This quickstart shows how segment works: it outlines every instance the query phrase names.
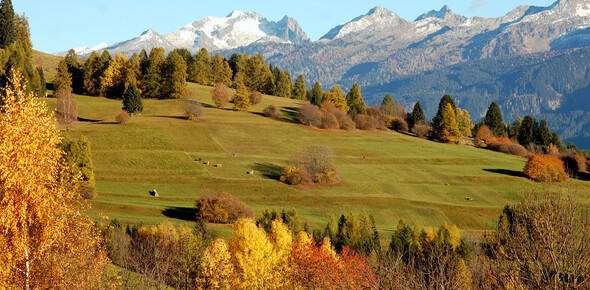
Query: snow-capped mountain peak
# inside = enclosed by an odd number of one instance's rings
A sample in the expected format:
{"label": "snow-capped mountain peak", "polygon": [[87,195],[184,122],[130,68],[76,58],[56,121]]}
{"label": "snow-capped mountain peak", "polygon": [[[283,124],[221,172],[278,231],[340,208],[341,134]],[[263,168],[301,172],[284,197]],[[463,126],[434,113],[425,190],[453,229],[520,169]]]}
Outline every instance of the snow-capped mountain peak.
{"label": "snow-capped mountain peak", "polygon": [[345,24],[337,26],[329,31],[328,33],[321,37],[321,39],[334,39],[341,38],[347,35],[357,32],[361,31],[373,25],[383,24],[388,25],[395,26],[397,23],[406,21],[393,12],[378,6],[373,8],[366,14],[358,17]]}

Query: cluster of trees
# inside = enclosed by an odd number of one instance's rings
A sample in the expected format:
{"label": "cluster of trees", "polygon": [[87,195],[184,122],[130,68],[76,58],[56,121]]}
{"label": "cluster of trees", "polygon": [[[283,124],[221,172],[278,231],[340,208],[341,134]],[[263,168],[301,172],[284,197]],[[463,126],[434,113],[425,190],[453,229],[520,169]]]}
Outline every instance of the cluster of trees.
{"label": "cluster of trees", "polygon": [[[54,81],[54,88],[56,92],[71,87],[74,93],[113,98],[121,98],[125,95],[136,97],[138,93],[145,98],[157,98],[161,99],[172,98],[182,98],[188,95],[188,91],[186,87],[187,73],[187,65],[180,51],[176,50],[171,52],[166,56],[163,48],[153,48],[149,54],[143,49],[138,56],[135,52],[131,57],[117,53],[113,59],[107,50],[103,51],[101,55],[94,51],[83,64],[79,62],[74,50],[70,50],[64,59],[60,62],[57,75]],[[136,105],[132,107],[127,107],[132,113],[141,111],[141,105]],[[136,98],[129,103],[137,102]]]}
{"label": "cluster of trees", "polygon": [[204,220],[208,222],[217,223],[233,223],[239,218],[254,218],[255,214],[253,210],[244,203],[228,193],[223,192],[217,195],[207,194],[200,198],[196,203],[196,218]]}
{"label": "cluster of trees", "polygon": [[30,31],[28,21],[24,14],[22,16],[14,13],[13,5],[10,0],[2,0],[0,3],[0,86],[5,88],[9,81],[12,70],[21,72],[22,76],[21,82],[28,85],[24,89],[28,92],[34,92],[41,96],[45,96],[46,92],[46,83],[43,71],[41,67],[35,68],[33,64],[32,55],[32,44],[30,40]]}

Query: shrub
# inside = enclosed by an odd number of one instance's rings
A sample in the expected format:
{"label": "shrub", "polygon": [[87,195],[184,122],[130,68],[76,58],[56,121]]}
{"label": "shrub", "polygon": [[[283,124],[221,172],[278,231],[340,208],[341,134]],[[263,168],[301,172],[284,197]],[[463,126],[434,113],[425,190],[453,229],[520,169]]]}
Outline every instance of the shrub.
{"label": "shrub", "polygon": [[531,179],[542,182],[563,181],[568,179],[567,173],[566,175],[563,161],[552,155],[535,154],[530,157],[529,160],[524,169],[524,174],[530,177]]}
{"label": "shrub", "polygon": [[355,122],[357,128],[361,130],[373,130],[377,129],[377,121],[374,117],[363,114],[359,114],[354,118],[354,122]]}
{"label": "shrub", "polygon": [[390,122],[389,124],[389,128],[396,131],[401,132],[408,132],[408,126],[407,121],[400,117],[393,117]]}
{"label": "shrub", "polygon": [[262,93],[258,91],[255,90],[251,92],[249,96],[251,104],[254,105],[255,105],[259,104],[262,100]]}
{"label": "shrub", "polygon": [[487,146],[487,148],[491,150],[509,154],[518,156],[525,157],[529,156],[530,154],[522,145],[514,143],[507,143],[498,141],[494,141]]}
{"label": "shrub", "polygon": [[577,154],[573,155],[570,155],[564,156],[560,159],[565,163],[565,167],[570,173],[581,172],[585,172],[587,169],[586,158],[581,154]]}
{"label": "shrub", "polygon": [[332,152],[330,148],[322,146],[313,146],[308,149],[296,155],[289,165],[284,169],[280,179],[286,183],[296,185],[296,184],[319,183],[333,183],[338,181],[338,172],[331,158]]}
{"label": "shrub", "polygon": [[210,93],[211,93],[212,99],[217,108],[223,108],[231,100],[231,96],[227,88],[224,84],[220,83],[216,85],[214,89],[212,89]]}
{"label": "shrub", "polygon": [[312,183],[312,178],[308,171],[304,168],[300,168],[293,165],[289,165],[284,168],[281,176],[280,181],[288,184],[293,185],[307,184]]}
{"label": "shrub", "polygon": [[253,218],[255,215],[252,209],[229,193],[223,192],[216,196],[207,195],[199,199],[196,203],[196,215],[197,219],[202,219],[209,222],[218,223],[230,223],[236,221],[239,217]]}
{"label": "shrub", "polygon": [[317,106],[313,105],[314,104],[307,103],[299,108],[297,115],[298,120],[304,125],[313,126],[319,127],[321,125],[322,121],[322,113]]}
{"label": "shrub", "polygon": [[186,116],[188,120],[196,120],[202,117],[204,113],[204,109],[200,103],[196,101],[192,100],[185,100],[184,104],[185,112]]}
{"label": "shrub", "polygon": [[115,117],[116,122],[119,124],[126,124],[128,123],[130,119],[130,115],[125,111],[123,111]]}
{"label": "shrub", "polygon": [[322,104],[321,111],[323,113],[322,118],[322,128],[327,129],[338,129],[351,130],[355,128],[354,123],[348,114],[344,111],[335,106],[332,102],[328,101],[324,101]]}
{"label": "shrub", "polygon": [[323,115],[321,127],[325,129],[338,129],[340,126],[338,120],[334,114],[330,112],[325,112]]}
{"label": "shrub", "polygon": [[418,137],[420,138],[424,138],[429,135],[430,135],[431,128],[429,124],[427,123],[423,123],[421,124],[417,124],[412,128],[412,132]]}
{"label": "shrub", "polygon": [[267,117],[275,119],[281,119],[281,112],[278,106],[271,104],[263,110],[263,114]]}

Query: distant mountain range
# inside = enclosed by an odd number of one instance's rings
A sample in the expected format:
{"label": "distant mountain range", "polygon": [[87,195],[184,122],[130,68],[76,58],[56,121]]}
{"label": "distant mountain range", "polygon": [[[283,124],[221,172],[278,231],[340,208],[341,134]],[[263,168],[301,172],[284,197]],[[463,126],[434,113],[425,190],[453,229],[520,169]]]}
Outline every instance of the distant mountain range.
{"label": "distant mountain range", "polygon": [[[303,74],[309,83],[319,81],[325,89],[339,82],[345,89],[356,82],[363,87],[365,100],[370,104],[376,104],[387,93],[409,108],[417,99],[425,102],[427,114],[430,118],[436,105],[431,99],[446,93],[460,99],[475,121],[480,118],[491,101],[500,101],[508,122],[514,117],[528,114],[547,119],[551,127],[558,128],[561,138],[582,142],[581,147],[590,148],[590,108],[563,107],[565,103],[590,104],[590,69],[585,61],[572,61],[570,67],[558,65],[560,60],[578,57],[585,60],[590,58],[590,50],[581,48],[590,47],[590,0],[560,0],[547,7],[520,6],[499,18],[466,17],[456,14],[447,6],[424,13],[413,21],[409,21],[382,7],[375,7],[365,14],[333,28],[317,41],[311,42],[295,20],[287,16],[278,22],[270,21],[257,13],[236,11],[224,18],[210,17],[189,24],[174,32],[162,36],[150,29],[136,38],[111,45],[101,44],[92,48],[77,49],[78,55],[87,56],[92,50],[129,53],[160,46],[170,51],[176,48],[186,48],[193,52],[203,48],[228,56],[234,52],[251,54],[262,53],[270,63],[290,71],[292,76]],[[535,80],[540,71],[551,74],[551,67],[556,78],[543,77],[547,84]],[[566,118],[571,124],[553,115],[564,116],[578,108],[575,119]],[[568,75],[567,79],[556,74]],[[471,71],[471,75],[462,72]]]}

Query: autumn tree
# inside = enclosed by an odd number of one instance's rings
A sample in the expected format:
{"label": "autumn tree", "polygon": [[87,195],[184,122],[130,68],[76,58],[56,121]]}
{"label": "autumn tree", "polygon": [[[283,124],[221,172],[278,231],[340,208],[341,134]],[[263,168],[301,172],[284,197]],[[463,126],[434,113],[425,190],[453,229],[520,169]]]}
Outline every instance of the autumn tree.
{"label": "autumn tree", "polygon": [[248,61],[246,67],[246,77],[243,83],[248,87],[261,92],[265,94],[273,94],[275,90],[274,77],[268,65],[266,65],[264,58],[260,53],[251,57]]}
{"label": "autumn tree", "polygon": [[487,234],[485,243],[492,261],[489,276],[495,284],[502,288],[512,287],[516,289],[587,289],[590,283],[590,238],[588,234],[590,227],[587,203],[583,203],[570,192],[561,192],[553,191],[547,188],[543,191],[533,190],[525,193],[518,204],[505,206],[495,231]]}
{"label": "autumn tree", "polygon": [[100,79],[104,72],[108,66],[108,60],[106,60],[97,53],[98,52],[93,51],[89,58],[85,61],[84,66],[84,89],[89,95],[96,96],[100,95]]}
{"label": "autumn tree", "polygon": [[565,172],[564,162],[558,158],[552,155],[547,155],[535,154],[529,158],[529,160],[525,166],[524,170],[524,174],[528,176],[532,179],[538,181],[545,182],[560,181],[564,181],[568,179],[568,176]]}
{"label": "autumn tree", "polygon": [[211,84],[213,78],[212,73],[211,59],[208,50],[205,48],[201,48],[197,54],[195,55],[192,63],[189,69],[189,73],[188,77],[190,81],[200,84],[207,85]]}
{"label": "autumn tree", "polygon": [[324,93],[319,82],[316,81],[311,91],[307,95],[308,100],[309,100],[313,105],[320,106],[323,101],[323,97]]}
{"label": "autumn tree", "polygon": [[71,92],[72,90],[72,77],[68,70],[67,64],[65,60],[63,58],[59,63],[58,65],[57,74],[53,81],[54,89],[55,92],[62,91],[60,90],[65,90]]}
{"label": "autumn tree", "polygon": [[348,106],[350,108],[348,112],[350,116],[354,119],[357,115],[361,114],[365,114],[366,112],[365,104],[361,94],[361,89],[359,85],[358,84],[354,84],[352,88],[350,90],[346,97]]}
{"label": "autumn tree", "polygon": [[306,97],[307,88],[306,86],[305,79],[303,75],[298,75],[294,86],[293,89],[292,97],[296,99],[305,99]]}
{"label": "autumn tree", "polygon": [[223,108],[231,99],[230,93],[225,85],[221,83],[218,83],[210,92],[212,99],[214,103],[217,108]]}
{"label": "autumn tree", "polygon": [[143,106],[141,96],[135,84],[131,84],[124,93],[122,103],[123,101],[123,107],[122,109],[126,111],[131,115],[135,113],[141,113],[143,110]]}
{"label": "autumn tree", "polygon": [[230,67],[226,59],[218,54],[211,58],[212,80],[212,84],[217,84],[221,83],[226,86],[230,86],[232,82],[232,72]]}
{"label": "autumn tree", "polygon": [[11,80],[11,86],[6,87],[0,117],[0,183],[0,266],[0,288],[94,288],[99,286],[107,259],[105,255],[97,232],[90,220],[73,207],[74,195],[71,185],[64,183],[59,179],[60,173],[63,169],[58,161],[63,153],[57,146],[61,140],[44,101],[24,92],[25,88],[21,86],[21,76],[17,73]]}
{"label": "autumn tree", "polygon": [[113,59],[109,63],[109,65],[101,77],[101,94],[110,98],[121,98],[127,88],[131,84],[136,84],[136,76],[132,68],[127,56],[117,53]]}
{"label": "autumn tree", "polygon": [[447,104],[451,104],[451,109],[454,113],[455,112],[457,107],[454,100],[448,95],[444,95],[441,99],[439,103],[438,110],[435,116],[433,117],[432,122],[432,127],[434,131],[440,131],[440,129],[442,118],[443,111],[444,111]]}
{"label": "autumn tree", "polygon": [[175,99],[182,98],[188,96],[189,92],[186,86],[187,73],[186,72],[187,68],[184,60],[181,55],[173,51],[168,56],[165,62],[162,72],[162,85],[160,89],[160,98],[171,98]]}
{"label": "autumn tree", "polygon": [[345,113],[349,111],[349,107],[341,89],[339,85],[334,85],[331,90],[325,93],[323,99],[322,104],[327,101],[331,103],[337,108]]}
{"label": "autumn tree", "polygon": [[442,112],[440,116],[440,120],[438,122],[438,127],[433,127],[436,138],[444,142],[456,143],[460,137],[460,133],[458,123],[456,117],[455,111],[453,109],[451,104],[447,103]]}
{"label": "autumn tree", "polygon": [[56,117],[60,125],[62,125],[68,130],[76,125],[78,117],[78,107],[77,102],[74,95],[70,90],[65,89],[61,89],[57,91],[57,100]]}
{"label": "autumn tree", "polygon": [[234,96],[234,110],[245,111],[246,111],[250,108],[251,104],[250,99],[248,94],[248,90],[244,84],[240,84]]}
{"label": "autumn tree", "polygon": [[233,283],[236,279],[229,249],[227,243],[222,239],[217,239],[207,247],[203,255],[203,258],[200,266],[201,268],[201,276],[197,281],[198,286],[204,289],[232,289]]}
{"label": "autumn tree", "polygon": [[456,117],[460,136],[459,138],[463,136],[471,137],[472,135],[473,122],[471,121],[469,113],[467,110],[462,110],[461,108],[457,108],[455,114],[456,112]]}

